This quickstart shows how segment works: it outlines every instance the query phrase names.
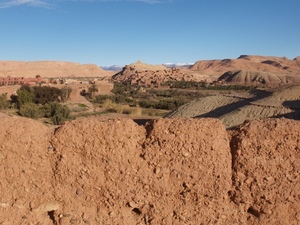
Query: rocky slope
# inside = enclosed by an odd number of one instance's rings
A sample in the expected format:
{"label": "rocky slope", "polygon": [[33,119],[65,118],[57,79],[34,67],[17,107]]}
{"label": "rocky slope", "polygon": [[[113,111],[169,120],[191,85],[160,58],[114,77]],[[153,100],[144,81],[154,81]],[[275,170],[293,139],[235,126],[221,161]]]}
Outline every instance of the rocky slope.
{"label": "rocky slope", "polygon": [[230,128],[241,124],[247,120],[260,119],[270,117],[284,117],[294,119],[300,119],[300,85],[297,85],[288,87],[281,88],[271,92],[263,91],[259,91],[252,96],[240,96],[237,92],[237,94],[218,95],[205,97],[192,101],[180,107],[169,114],[165,117],[172,118],[203,118],[207,117],[218,118],[224,123],[227,128]]}
{"label": "rocky slope", "polygon": [[93,64],[82,64],[70,62],[50,61],[23,62],[21,61],[0,61],[0,77],[5,77],[9,76],[16,77],[34,77],[37,75],[44,77],[95,77],[112,76],[113,72],[104,70]]}
{"label": "rocky slope", "polygon": [[0,119],[0,159],[1,163],[0,178],[0,224],[45,224],[53,225],[76,224],[230,224],[299,224],[300,190],[299,164],[300,138],[299,121],[284,119],[271,119],[249,122],[227,133],[223,124],[215,119],[162,119],[150,122],[145,126],[139,126],[129,119],[110,119],[104,120],[99,117],[78,119],[67,123],[56,129],[43,125],[36,121],[22,118],[5,116]]}
{"label": "rocky slope", "polygon": [[236,59],[212,60],[205,60],[196,62],[191,68],[191,70],[200,71],[205,74],[214,75],[219,75],[218,81],[229,83],[252,85],[274,85],[290,83],[300,83],[300,62],[299,57],[294,58],[296,59],[291,60],[285,57],[252,56],[250,55],[243,55]]}

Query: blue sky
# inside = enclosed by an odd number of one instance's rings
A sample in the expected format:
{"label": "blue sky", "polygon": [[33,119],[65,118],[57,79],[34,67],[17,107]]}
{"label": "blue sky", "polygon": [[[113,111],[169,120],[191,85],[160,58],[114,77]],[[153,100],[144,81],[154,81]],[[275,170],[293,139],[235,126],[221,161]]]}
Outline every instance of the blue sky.
{"label": "blue sky", "polygon": [[177,63],[193,63],[199,60],[210,59],[236,58],[240,55],[244,54],[274,56],[285,56],[291,59],[300,55],[300,0],[50,0],[0,0],[0,60],[18,60],[23,61],[54,60],[96,64],[100,66],[108,66],[117,64],[122,66],[140,60],[148,64]]}

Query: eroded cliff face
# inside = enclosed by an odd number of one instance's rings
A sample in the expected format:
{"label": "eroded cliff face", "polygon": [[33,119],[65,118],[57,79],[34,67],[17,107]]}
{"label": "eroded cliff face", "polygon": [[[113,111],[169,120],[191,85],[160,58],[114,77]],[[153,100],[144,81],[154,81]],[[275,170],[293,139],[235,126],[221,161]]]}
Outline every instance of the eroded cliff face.
{"label": "eroded cliff face", "polygon": [[139,126],[130,119],[103,119],[99,117],[78,119],[68,122],[55,130],[33,120],[16,117],[0,117],[0,159],[1,163],[0,178],[0,224],[47,224],[51,225],[76,224],[300,224],[299,205],[300,192],[299,163],[300,141],[300,121],[284,119],[270,119],[246,123],[232,131],[227,131],[222,123],[215,119],[162,119],[150,122],[145,126]]}

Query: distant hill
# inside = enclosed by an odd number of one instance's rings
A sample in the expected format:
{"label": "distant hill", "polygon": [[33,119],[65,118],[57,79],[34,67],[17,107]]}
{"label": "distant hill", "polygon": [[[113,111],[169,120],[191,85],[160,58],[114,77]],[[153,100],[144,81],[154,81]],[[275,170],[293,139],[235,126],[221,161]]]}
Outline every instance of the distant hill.
{"label": "distant hill", "polygon": [[112,76],[113,72],[103,70],[94,64],[81,64],[72,62],[50,61],[37,61],[33,62],[15,61],[0,61],[0,76],[3,77],[9,76],[16,77],[34,77],[37,75],[44,77],[99,77]]}
{"label": "distant hill", "polygon": [[295,59],[291,60],[285,57],[277,57],[242,55],[236,59],[210,60],[204,60],[196,62],[190,69],[194,71],[200,71],[203,73],[208,75],[219,76],[218,81],[228,83],[235,83],[248,85],[255,84],[273,85],[274,84],[300,83],[300,58],[296,57]]}
{"label": "distant hill", "polygon": [[127,65],[122,68],[116,65],[108,67],[101,68],[94,64],[82,64],[70,62],[50,61],[23,62],[21,61],[0,61],[0,77],[12,76],[25,77],[33,77],[37,75],[44,77],[112,77],[113,81],[150,86],[158,86],[167,81],[202,81],[210,83],[215,82],[223,84],[230,84],[275,86],[296,83],[300,83],[300,56],[291,60],[285,57],[242,55],[236,59],[208,60],[201,60],[192,65],[188,63],[179,63],[181,64],[168,63],[157,65],[146,64],[140,61]]}
{"label": "distant hill", "polygon": [[300,63],[299,57],[292,60],[285,57],[261,56],[242,55],[236,59],[211,60],[202,60],[195,63],[191,68],[191,70],[195,70],[204,72],[208,74],[221,75],[227,71],[236,70],[256,71],[273,73],[278,74],[285,74],[294,75],[295,73],[299,75]]}

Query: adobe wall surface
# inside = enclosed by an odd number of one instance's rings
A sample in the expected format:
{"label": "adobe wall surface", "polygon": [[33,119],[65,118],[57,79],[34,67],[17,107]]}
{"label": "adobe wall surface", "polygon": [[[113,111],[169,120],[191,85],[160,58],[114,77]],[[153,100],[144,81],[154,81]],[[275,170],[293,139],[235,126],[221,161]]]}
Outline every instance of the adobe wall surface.
{"label": "adobe wall surface", "polygon": [[2,117],[0,121],[0,224],[47,224],[51,225],[78,224],[300,224],[299,205],[300,191],[299,166],[300,136],[299,132],[300,122],[286,119],[272,119],[247,123],[228,133],[223,124],[215,119],[162,119],[150,122],[145,126],[139,126],[130,119],[103,119],[99,117],[78,119],[68,122],[55,130],[36,121],[17,117]]}
{"label": "adobe wall surface", "polygon": [[242,211],[246,211],[255,216],[248,216],[248,220],[249,224],[257,224],[259,220],[263,224],[300,224],[300,174],[300,122],[298,121],[283,119],[269,119],[262,121],[255,121],[245,124],[233,132],[231,144],[233,155],[233,186],[236,190],[232,200],[237,203]]}

